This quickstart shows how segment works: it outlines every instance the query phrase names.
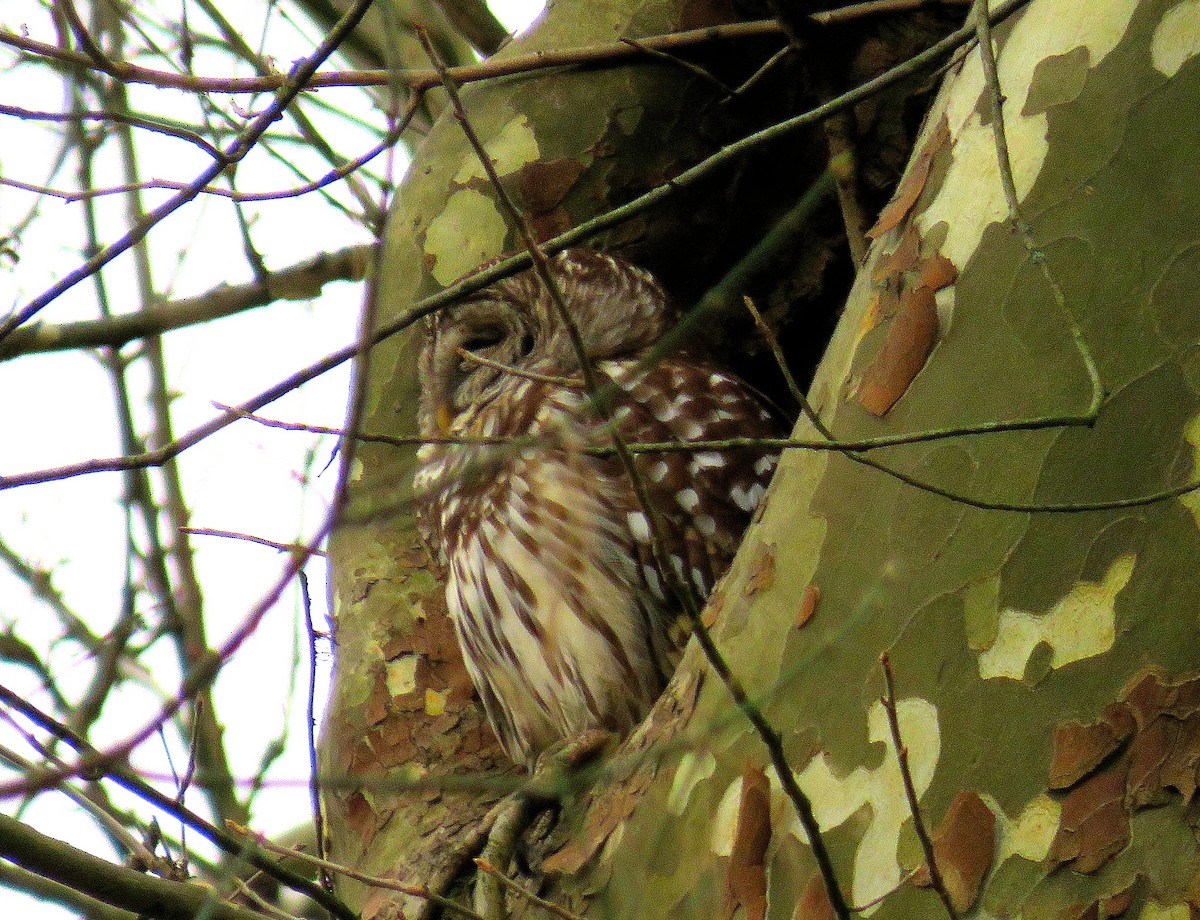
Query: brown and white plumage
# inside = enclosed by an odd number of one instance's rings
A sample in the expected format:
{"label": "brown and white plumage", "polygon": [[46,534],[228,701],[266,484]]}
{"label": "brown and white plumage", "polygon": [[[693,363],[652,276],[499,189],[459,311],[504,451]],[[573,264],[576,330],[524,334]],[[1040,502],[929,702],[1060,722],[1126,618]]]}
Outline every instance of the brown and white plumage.
{"label": "brown and white plumage", "polygon": [[[497,735],[513,759],[528,761],[553,743],[593,727],[625,734],[641,721],[673,672],[684,632],[677,628],[678,606],[656,565],[649,522],[617,457],[587,454],[582,449],[611,443],[581,383],[580,362],[548,293],[531,271],[498,283],[433,318],[422,357],[423,391],[420,418],[422,434],[522,439],[505,445],[427,445],[421,449],[416,482],[422,531],[446,564],[448,602],[467,665]],[[574,249],[551,259],[552,274],[576,324],[621,434],[629,443],[779,436],[778,425],[755,392],[736,377],[705,361],[680,353],[649,364],[644,357],[679,318],[655,280],[621,259]],[[704,598],[727,567],[773,470],[776,456],[766,450],[746,449],[639,454],[636,465],[658,515],[665,551],[678,575]],[[522,372],[558,379],[536,380],[472,360],[459,349]]]}

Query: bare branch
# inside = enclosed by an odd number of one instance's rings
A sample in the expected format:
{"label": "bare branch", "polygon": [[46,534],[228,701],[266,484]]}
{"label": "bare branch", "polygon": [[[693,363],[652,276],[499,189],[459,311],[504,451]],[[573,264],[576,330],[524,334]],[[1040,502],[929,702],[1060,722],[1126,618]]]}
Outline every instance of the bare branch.
{"label": "bare branch", "polygon": [[262,920],[262,914],[225,903],[218,898],[213,890],[195,884],[169,881],[111,863],[59,840],[41,834],[11,817],[0,813],[0,855],[27,870],[119,908],[165,920],[197,920],[203,916],[218,920]]}
{"label": "bare branch", "polygon": [[0,361],[31,354],[107,346],[116,348],[135,340],[233,315],[282,300],[307,300],[318,296],[325,284],[335,281],[360,281],[364,277],[371,250],[371,245],[361,245],[318,256],[312,260],[271,273],[267,278],[245,285],[217,287],[201,295],[153,304],[136,313],[117,315],[96,320],[54,325],[38,324],[16,330],[0,343]]}
{"label": "bare branch", "polygon": [[[542,51],[476,65],[447,68],[450,78],[460,84],[544,69],[573,65],[613,63],[644,54],[643,49],[616,42],[554,51]],[[124,62],[112,62],[105,72],[127,84],[140,83],[204,93],[247,93],[276,91],[285,85],[286,77],[275,75],[246,78],[196,77],[151,69]],[[661,51],[684,48],[724,40],[734,40],[782,34],[774,19],[709,27],[639,39],[639,45]],[[399,81],[414,89],[430,89],[441,83],[435,69],[415,70],[370,70],[314,74],[306,84],[309,89],[340,87],[387,86]],[[928,0],[877,0],[812,15],[813,21],[819,25],[839,24],[878,14],[890,14],[929,6]],[[57,62],[97,70],[96,62],[87,55],[0,29],[0,42]],[[971,0],[941,0],[944,6],[961,6]]]}
{"label": "bare branch", "polygon": [[356,0],[355,4],[313,54],[295,67],[268,108],[252,120],[246,129],[225,151],[221,158],[205,169],[189,186],[149,212],[123,236],[75,269],[0,324],[0,341],[63,293],[142,240],[155,225],[193,199],[225,168],[238,162],[246,156],[266,131],[307,84],[322,62],[330,56],[364,16],[373,0]]}
{"label": "bare branch", "polygon": [[950,920],[958,920],[959,916],[936,861],[933,844],[925,825],[920,809],[917,795],[909,766],[907,749],[902,740],[895,693],[894,679],[889,655],[885,653],[879,657],[885,680],[885,694],[882,701],[884,706],[906,796],[913,822],[914,829],[922,848],[929,874],[931,884],[941,900]]}
{"label": "bare branch", "polygon": [[93,780],[104,774],[126,790],[176,818],[199,833],[224,852],[242,859],[296,891],[306,893],[341,920],[356,920],[340,901],[309,880],[268,858],[260,849],[212,824],[144,781],[127,766],[122,765],[111,753],[105,754],[98,751],[69,728],[40,710],[21,696],[0,684],[0,701],[67,744],[84,758],[85,770],[55,770],[53,777],[45,771],[38,779],[48,785],[53,785],[73,772],[88,772]]}

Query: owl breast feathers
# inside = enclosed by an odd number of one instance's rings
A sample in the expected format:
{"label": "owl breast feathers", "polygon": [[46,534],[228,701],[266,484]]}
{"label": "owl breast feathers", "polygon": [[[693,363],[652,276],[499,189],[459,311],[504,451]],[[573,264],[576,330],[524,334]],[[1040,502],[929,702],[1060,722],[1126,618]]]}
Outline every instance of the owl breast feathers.
{"label": "owl breast feathers", "polygon": [[[549,294],[532,270],[504,281],[433,317],[422,356],[421,432],[426,437],[511,438],[504,444],[427,444],[420,450],[416,484],[421,531],[447,568],[446,595],[466,664],[504,750],[515,760],[529,762],[548,746],[592,727],[626,734],[642,720],[667,683],[687,634],[680,624],[680,605],[655,561],[650,522],[618,457],[585,452],[612,442],[582,383],[579,356]],[[551,259],[551,271],[601,386],[608,394],[608,411],[627,444],[780,436],[780,426],[754,390],[724,369],[682,353],[647,361],[649,351],[679,318],[654,278],[621,259],[574,249]],[[634,462],[657,516],[662,547],[676,577],[705,599],[727,567],[773,472],[777,455],[765,448],[640,453]]]}

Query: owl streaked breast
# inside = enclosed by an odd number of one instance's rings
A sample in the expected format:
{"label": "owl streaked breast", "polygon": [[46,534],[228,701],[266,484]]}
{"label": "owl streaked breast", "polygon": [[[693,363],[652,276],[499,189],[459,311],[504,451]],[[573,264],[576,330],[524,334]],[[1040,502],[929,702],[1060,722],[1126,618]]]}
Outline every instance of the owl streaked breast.
{"label": "owl streaked breast", "polygon": [[[685,638],[678,605],[654,559],[650,522],[618,457],[584,452],[612,442],[582,385],[579,359],[549,294],[531,270],[498,283],[432,318],[422,357],[421,433],[425,436],[500,437],[514,440],[499,445],[427,445],[421,448],[415,482],[421,531],[447,568],[446,598],[466,663],[496,734],[511,758],[527,763],[552,744],[594,727],[625,735],[642,720],[669,680]],[[683,353],[648,362],[644,358],[679,317],[652,276],[619,258],[571,249],[551,259],[552,274],[584,342],[617,428],[627,442],[675,442],[780,436],[780,425],[755,391],[726,370]],[[767,449],[741,448],[639,454],[635,463],[658,518],[664,551],[676,575],[705,599],[728,566],[778,459]]]}

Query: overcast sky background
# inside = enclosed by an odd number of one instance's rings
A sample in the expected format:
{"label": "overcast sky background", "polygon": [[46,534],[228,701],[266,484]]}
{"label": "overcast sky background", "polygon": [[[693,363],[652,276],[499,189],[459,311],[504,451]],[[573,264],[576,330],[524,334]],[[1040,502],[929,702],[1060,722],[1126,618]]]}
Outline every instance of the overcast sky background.
{"label": "overcast sky background", "polygon": [[[172,406],[176,436],[214,416],[213,403],[237,404],[353,339],[361,298],[359,286],[337,282],[312,301],[286,302],[166,335],[163,342],[177,399]],[[241,532],[286,543],[309,536],[323,519],[336,472],[330,439],[241,422],[184,453],[180,464],[193,526]],[[271,835],[288,830],[308,811],[305,705],[307,691],[306,640],[298,594],[289,590],[223,672],[215,687],[234,773],[253,777],[268,745],[284,736],[288,744],[255,802],[254,827]],[[20,555],[53,572],[53,584],[100,635],[109,630],[121,609],[124,560],[121,476],[108,473],[0,492],[0,540]],[[0,475],[120,454],[110,381],[93,354],[63,353],[0,362]],[[149,237],[156,290],[166,297],[190,296],[252,279],[229,201],[203,196],[157,226]],[[19,264],[0,263],[0,314],[21,307],[83,261],[82,206],[0,186],[0,237],[37,208],[38,216],[19,237]],[[218,646],[277,578],[284,562],[274,550],[244,542],[196,535],[197,563],[212,648]],[[252,206],[254,237],[272,270],[370,239],[349,220],[330,220],[330,207],[311,195]],[[0,566],[0,631],[13,627],[37,648],[50,648],[55,677],[68,692],[78,693],[94,670],[74,643],[55,643],[61,625],[4,566]],[[57,127],[0,116],[0,176],[62,189],[76,188],[76,165],[71,157],[54,169],[63,144]],[[321,34],[303,22],[288,23],[263,0],[220,4],[244,37],[285,68],[310,53]],[[264,409],[269,417],[337,427],[343,421],[348,375],[344,366]],[[0,103],[53,112],[69,110],[60,82],[38,66],[13,67],[18,55],[0,47]],[[74,803],[51,793],[18,813],[41,831],[111,858],[106,841]],[[139,158],[146,177],[190,180],[207,164],[203,153],[186,142],[138,131]],[[152,719],[161,700],[127,689],[108,705],[93,737],[116,742]],[[52,43],[56,38],[47,12],[38,0],[3,0],[0,27]],[[299,180],[272,158],[254,153],[238,167],[238,187],[245,192],[289,188]],[[130,90],[132,109],[196,119],[196,101],[187,94],[134,85]],[[84,281],[40,314],[46,324],[93,319],[99,314],[93,286]],[[308,113],[343,155],[354,156],[373,145],[374,135],[347,121],[324,116],[310,107]],[[186,749],[172,741],[143,744],[133,763],[145,773],[164,777],[186,765]],[[115,310],[128,311],[139,303],[130,254],[124,254],[104,273]],[[60,918],[69,914],[0,888],[0,917]],[[34,674],[0,660],[0,682],[48,709],[53,708]],[[102,241],[112,242],[126,227],[124,201],[111,195],[100,200]],[[168,693],[179,683],[178,666],[165,643],[144,658]],[[322,97],[376,126],[382,122],[355,90],[325,90]],[[523,28],[542,7],[536,0],[492,3],[509,29]],[[198,75],[234,75],[230,60],[199,45],[193,68]],[[323,561],[308,565],[316,617],[323,621],[326,607]],[[101,152],[97,185],[121,183],[117,157]],[[30,754],[17,731],[0,722],[0,746]],[[297,148],[296,161],[313,177],[327,172],[328,165]],[[179,18],[176,0],[155,4],[168,20]],[[21,803],[5,800],[0,809],[14,815]],[[168,193],[149,193],[148,208]],[[113,787],[114,801],[133,804]],[[0,767],[0,782],[14,776]]]}

